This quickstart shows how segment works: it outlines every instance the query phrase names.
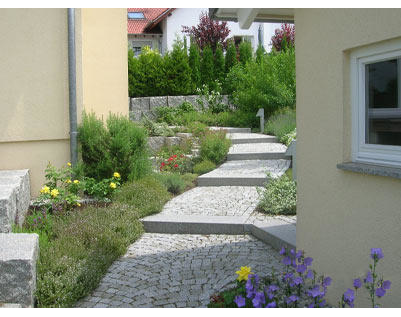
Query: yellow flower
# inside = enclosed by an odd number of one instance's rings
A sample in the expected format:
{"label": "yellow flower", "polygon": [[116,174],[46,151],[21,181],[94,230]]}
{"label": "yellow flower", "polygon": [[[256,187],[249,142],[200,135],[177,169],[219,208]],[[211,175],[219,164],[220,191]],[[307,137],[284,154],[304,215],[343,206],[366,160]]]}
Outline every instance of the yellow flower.
{"label": "yellow flower", "polygon": [[71,167],[71,163],[69,162],[66,164],[70,167]]}
{"label": "yellow flower", "polygon": [[238,274],[238,276],[237,280],[239,281],[246,280],[244,281],[248,280],[248,275],[250,274],[254,274],[251,272],[251,268],[246,266],[242,266],[239,271],[236,271],[236,274]]}
{"label": "yellow flower", "polygon": [[78,202],[77,201],[77,206],[80,207],[82,205]]}
{"label": "yellow flower", "polygon": [[50,188],[48,186],[44,186],[40,191],[40,193],[45,194],[46,194],[50,193]]}
{"label": "yellow flower", "polygon": [[113,177],[118,178],[120,178],[121,177],[119,173],[118,172],[114,172]]}
{"label": "yellow flower", "polygon": [[74,184],[78,184],[79,182],[79,180],[74,180],[73,182]]}
{"label": "yellow flower", "polygon": [[56,189],[52,189],[50,193],[53,198],[57,197],[59,195],[59,191]]}
{"label": "yellow flower", "polygon": [[117,187],[116,183],[112,182],[111,181],[110,186],[113,190],[114,189]]}
{"label": "yellow flower", "polygon": [[69,179],[67,179],[66,182],[67,183],[69,184],[73,182]]}

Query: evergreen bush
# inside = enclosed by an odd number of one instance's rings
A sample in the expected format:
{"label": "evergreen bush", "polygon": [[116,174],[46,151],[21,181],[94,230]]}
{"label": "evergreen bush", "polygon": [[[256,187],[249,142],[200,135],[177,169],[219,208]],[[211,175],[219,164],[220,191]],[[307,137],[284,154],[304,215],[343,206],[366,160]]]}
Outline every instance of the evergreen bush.
{"label": "evergreen bush", "polygon": [[200,59],[200,54],[199,49],[196,43],[195,43],[192,39],[190,43],[189,54],[189,66],[191,70],[192,92],[193,93],[195,93],[196,89],[200,87],[201,87],[201,77],[200,66],[201,68]]}
{"label": "evergreen bush", "polygon": [[201,66],[201,79],[202,85],[206,85],[210,88],[208,89],[213,89],[214,87],[214,61],[212,49],[211,50],[210,46],[206,46],[203,51],[202,53]]}
{"label": "evergreen bush", "polygon": [[225,72],[225,67],[224,63],[225,63],[222,45],[218,44],[215,54],[214,61],[214,74],[215,74],[214,78],[221,84],[224,82],[226,73]]}
{"label": "evergreen bush", "polygon": [[245,40],[241,42],[239,46],[239,61],[244,65],[249,62],[252,61],[253,55],[252,46],[250,41],[247,41]]}

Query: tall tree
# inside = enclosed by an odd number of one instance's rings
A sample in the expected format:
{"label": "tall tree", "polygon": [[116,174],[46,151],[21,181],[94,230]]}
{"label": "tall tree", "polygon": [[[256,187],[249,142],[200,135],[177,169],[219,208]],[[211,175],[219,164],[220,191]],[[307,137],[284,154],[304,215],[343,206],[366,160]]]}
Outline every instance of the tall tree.
{"label": "tall tree", "polygon": [[214,78],[219,81],[220,84],[223,84],[225,79],[225,72],[224,57],[223,50],[221,44],[218,44],[216,50],[214,60]]}
{"label": "tall tree", "polygon": [[244,65],[248,62],[252,60],[253,51],[252,50],[252,46],[250,42],[245,40],[244,40],[240,43],[239,48],[239,58],[240,62]]}
{"label": "tall tree", "polygon": [[201,65],[201,76],[202,84],[208,85],[209,89],[213,89],[214,85],[214,61],[213,54],[212,50],[210,46],[206,46],[203,50],[202,54]]}
{"label": "tall tree", "polygon": [[261,45],[259,45],[256,51],[256,62],[260,64],[262,61],[263,57],[265,53],[264,47]]}
{"label": "tall tree", "polygon": [[237,51],[235,45],[233,41],[229,41],[227,51],[225,57],[225,70],[227,74],[233,66],[238,62],[237,57]]}
{"label": "tall tree", "polygon": [[200,54],[199,49],[196,43],[191,39],[190,43],[189,54],[189,66],[191,70],[192,88],[192,92],[196,92],[196,88],[200,88],[201,86],[201,71]]}
{"label": "tall tree", "polygon": [[210,46],[210,47],[214,53],[219,42],[225,50],[227,46],[226,39],[231,31],[227,26],[227,22],[215,21],[211,20],[207,12],[201,12],[199,19],[199,25],[190,27],[186,26],[182,26],[182,32],[194,38],[197,43],[199,47],[202,51],[206,46]]}
{"label": "tall tree", "polygon": [[290,24],[281,24],[281,28],[275,30],[275,34],[272,36],[270,45],[272,45],[274,50],[280,52],[278,51],[286,50],[286,48],[294,48],[295,46],[295,26]]}

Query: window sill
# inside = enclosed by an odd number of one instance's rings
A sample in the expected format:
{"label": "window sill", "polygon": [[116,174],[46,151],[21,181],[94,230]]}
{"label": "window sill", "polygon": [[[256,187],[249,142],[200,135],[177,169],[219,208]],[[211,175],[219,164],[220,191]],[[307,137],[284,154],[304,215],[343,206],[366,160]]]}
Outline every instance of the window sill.
{"label": "window sill", "polygon": [[337,164],[337,168],[343,170],[348,171],[365,174],[383,176],[401,179],[401,168],[395,167],[385,166],[355,162],[346,162]]}

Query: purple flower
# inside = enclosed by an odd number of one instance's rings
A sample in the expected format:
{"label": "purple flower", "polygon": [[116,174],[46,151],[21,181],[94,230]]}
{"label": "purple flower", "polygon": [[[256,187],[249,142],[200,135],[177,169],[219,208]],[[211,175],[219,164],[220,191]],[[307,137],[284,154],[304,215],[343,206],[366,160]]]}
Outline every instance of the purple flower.
{"label": "purple flower", "polygon": [[324,277],[323,284],[321,284],[325,287],[329,286],[331,283],[332,279],[330,277],[326,277],[325,279]]}
{"label": "purple flower", "polygon": [[310,266],[312,263],[313,259],[311,257],[307,257],[306,259],[305,257],[304,263],[306,266]]}
{"label": "purple flower", "polygon": [[288,281],[289,280],[293,277],[293,273],[289,272],[291,273],[286,273],[284,276],[284,281]]}
{"label": "purple flower", "polygon": [[295,285],[299,285],[303,283],[303,281],[302,277],[299,276],[297,277],[293,280]]}
{"label": "purple flower", "polygon": [[351,307],[352,307],[355,305],[353,304],[354,300],[354,292],[353,290],[348,288],[346,292],[345,292],[343,296],[344,296],[344,301]]}
{"label": "purple flower", "polygon": [[306,278],[311,279],[315,278],[314,277],[313,271],[312,270],[308,270],[307,275],[306,273]]}
{"label": "purple flower", "polygon": [[289,304],[290,304],[299,300],[299,297],[295,295],[292,295],[286,298],[286,303]]}
{"label": "purple flower", "polygon": [[279,287],[277,285],[273,284],[269,286],[269,290],[273,292],[279,290]]}
{"label": "purple flower", "polygon": [[315,305],[312,301],[312,303],[308,305],[308,308],[315,308]]}
{"label": "purple flower", "polygon": [[362,285],[362,281],[358,278],[356,279],[354,279],[353,284],[354,288],[357,289],[361,287]]}
{"label": "purple flower", "polygon": [[240,307],[244,307],[245,305],[245,298],[240,295],[237,295],[234,300],[234,301],[237,305],[240,309]]}
{"label": "purple flower", "polygon": [[365,281],[365,282],[369,283],[373,283],[373,277],[371,272],[369,270],[366,276]]}
{"label": "purple flower", "polygon": [[298,265],[296,269],[297,272],[302,274],[303,273],[307,270],[307,266],[303,264],[299,265]]}
{"label": "purple flower", "polygon": [[326,300],[322,300],[319,304],[319,308],[320,306],[321,308],[325,306],[326,302]]}
{"label": "purple flower", "polygon": [[384,290],[389,290],[391,286],[391,281],[387,280],[383,282],[382,287]]}
{"label": "purple flower", "polygon": [[312,297],[315,298],[321,295],[320,286],[318,285],[316,286],[311,289],[307,291],[307,294]]}
{"label": "purple flower", "polygon": [[290,253],[292,256],[295,256],[295,251],[296,250],[292,249],[291,248]]}
{"label": "purple flower", "polygon": [[378,261],[380,259],[384,257],[383,256],[382,249],[380,248],[372,248],[371,251],[371,258],[373,259],[377,258]]}
{"label": "purple flower", "polygon": [[261,308],[263,303],[264,305],[265,303],[265,297],[263,292],[257,292],[255,295],[254,299],[252,301],[254,307],[257,308]]}
{"label": "purple flower", "polygon": [[266,308],[276,308],[277,306],[275,301],[272,302],[267,304]]}
{"label": "purple flower", "polygon": [[286,265],[291,265],[291,258],[288,256],[286,256],[282,261],[283,264]]}
{"label": "purple flower", "polygon": [[293,259],[291,265],[294,269],[295,268],[297,267],[296,260],[297,259]]}
{"label": "purple flower", "polygon": [[287,250],[283,247],[282,247],[279,253],[281,255],[285,255],[286,251]]}
{"label": "purple flower", "polygon": [[301,250],[297,252],[295,256],[297,259],[301,258],[303,253]]}
{"label": "purple flower", "polygon": [[379,298],[384,296],[386,294],[386,290],[382,287],[381,288],[377,288],[375,293],[378,298],[379,296]]}

